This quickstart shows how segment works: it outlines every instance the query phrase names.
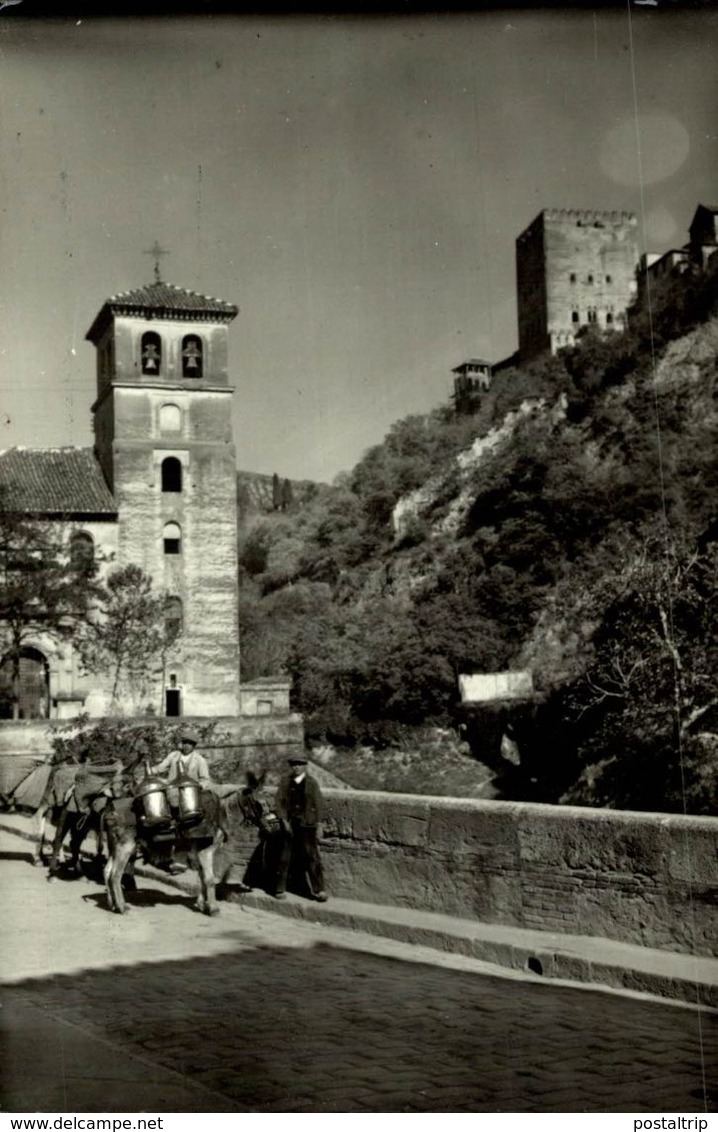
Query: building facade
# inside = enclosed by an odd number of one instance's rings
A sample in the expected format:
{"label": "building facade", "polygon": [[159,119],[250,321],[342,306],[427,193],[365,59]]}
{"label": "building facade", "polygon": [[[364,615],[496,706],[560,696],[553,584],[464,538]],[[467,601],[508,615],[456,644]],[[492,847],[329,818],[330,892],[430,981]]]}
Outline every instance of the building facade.
{"label": "building facade", "polygon": [[662,254],[648,253],[641,256],[637,273],[638,289],[639,293],[642,297],[649,288],[666,280],[677,277],[690,269],[691,261],[688,249],[684,247],[679,249],[670,249]]}
{"label": "building facade", "polygon": [[626,311],[636,296],[637,224],[635,215],[625,212],[566,209],[545,209],[516,240],[516,259],[519,349],[520,362],[524,363],[573,343],[580,327],[591,326],[602,329],[623,329]]}
{"label": "building facade", "polygon": [[474,358],[462,363],[453,369],[454,381],[453,401],[455,410],[458,414],[475,412],[480,399],[481,393],[486,392],[490,389],[492,373],[492,367],[488,361]]}
{"label": "building facade", "polygon": [[638,269],[638,288],[642,295],[650,291],[651,287],[677,278],[687,273],[701,272],[707,269],[711,260],[718,250],[718,208],[699,205],[694,214],[689,230],[689,241],[680,248],[673,248],[660,254],[646,253],[641,258]]}
{"label": "building facade", "polygon": [[689,229],[689,243],[687,247],[693,263],[700,268],[705,268],[712,257],[718,249],[718,207],[712,206],[698,205]]}
{"label": "building facade", "polygon": [[[239,311],[232,304],[159,281],[106,300],[86,336],[96,349],[97,396],[93,405],[94,449],[10,450],[0,455],[0,480],[17,510],[62,527],[64,538],[89,540],[112,570],[134,563],[153,579],[154,592],[164,596],[168,616],[180,631],[145,699],[133,708],[173,716],[237,716],[240,710],[236,506],[236,460],[231,417],[232,389],[228,375],[228,327]],[[28,687],[35,687],[22,707],[23,714],[68,717],[83,711],[102,716],[110,710],[108,679],[82,672],[71,647],[39,636],[24,659]]]}

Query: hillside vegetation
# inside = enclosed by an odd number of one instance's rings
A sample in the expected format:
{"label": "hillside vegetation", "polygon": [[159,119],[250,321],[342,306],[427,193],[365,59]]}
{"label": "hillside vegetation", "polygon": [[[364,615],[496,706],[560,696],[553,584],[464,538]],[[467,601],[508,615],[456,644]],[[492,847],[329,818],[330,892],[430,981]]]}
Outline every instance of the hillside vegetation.
{"label": "hillside vegetation", "polygon": [[620,807],[713,812],[718,782],[718,415],[716,389],[718,256],[711,270],[668,282],[651,296],[651,310],[636,306],[624,333],[586,333],[575,347],[532,367],[501,372],[473,415],[457,417],[449,406],[396,423],[386,438],[331,487],[280,512],[250,516],[242,526],[240,551],[242,678],[284,671],[293,677],[296,708],[304,713],[309,740],[363,750],[404,749],[412,729],[460,727],[486,765],[498,766],[498,739],[506,721],[503,710],[466,720],[458,705],[457,674],[529,668],[538,697],[512,714],[522,761],[500,780],[503,796]]}

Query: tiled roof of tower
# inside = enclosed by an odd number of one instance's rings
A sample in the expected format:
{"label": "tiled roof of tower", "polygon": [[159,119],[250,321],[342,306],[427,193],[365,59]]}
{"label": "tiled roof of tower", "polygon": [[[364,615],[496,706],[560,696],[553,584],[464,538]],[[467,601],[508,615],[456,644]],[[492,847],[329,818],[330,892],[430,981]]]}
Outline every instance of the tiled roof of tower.
{"label": "tiled roof of tower", "polygon": [[486,366],[490,366],[491,363],[483,359],[475,358],[470,358],[455,367],[451,371],[457,373],[467,367]]}
{"label": "tiled roof of tower", "polygon": [[132,306],[143,308],[190,311],[207,311],[231,314],[237,314],[237,307],[223,300],[202,295],[193,291],[163,282],[157,282],[126,292],[121,292],[107,300],[108,304],[125,308]]}
{"label": "tiled roof of tower", "polygon": [[206,321],[231,321],[238,313],[238,307],[224,300],[204,295],[164,282],[154,282],[130,291],[119,293],[107,299],[86,336],[92,342],[99,333],[111,313],[153,312],[154,317],[171,319],[184,318]]}
{"label": "tiled roof of tower", "polygon": [[0,491],[4,497],[1,502],[7,508],[29,514],[66,516],[81,515],[95,515],[111,518],[117,515],[117,507],[92,448],[58,448],[36,449],[13,448],[0,452]]}

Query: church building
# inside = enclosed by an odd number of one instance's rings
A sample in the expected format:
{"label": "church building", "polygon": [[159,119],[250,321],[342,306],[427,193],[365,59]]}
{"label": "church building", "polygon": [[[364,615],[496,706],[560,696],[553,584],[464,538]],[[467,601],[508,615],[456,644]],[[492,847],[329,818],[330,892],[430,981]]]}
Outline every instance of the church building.
{"label": "church building", "polygon": [[[156,282],[107,299],[85,337],[95,347],[97,393],[93,406],[94,448],[10,449],[0,453],[0,485],[12,509],[57,526],[71,545],[97,557],[103,573],[134,563],[152,577],[154,593],[164,596],[167,615],[181,631],[139,710],[156,714],[235,717],[239,715],[239,663],[236,502],[236,462],[231,413],[233,389],[228,376],[228,327],[239,311],[235,305],[160,281],[158,268]],[[71,718],[83,711],[99,717],[110,711],[110,679],[84,673],[70,644],[40,633],[26,642],[21,660],[20,718]],[[0,664],[0,695],[10,676],[7,657]],[[0,715],[7,715],[7,697],[2,697]]]}

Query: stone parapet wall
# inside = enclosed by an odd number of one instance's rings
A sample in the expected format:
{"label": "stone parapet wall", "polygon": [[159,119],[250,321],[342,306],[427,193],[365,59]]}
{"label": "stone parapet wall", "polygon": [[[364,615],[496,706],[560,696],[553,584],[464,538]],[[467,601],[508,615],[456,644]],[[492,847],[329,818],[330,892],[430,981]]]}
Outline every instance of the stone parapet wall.
{"label": "stone parapet wall", "polygon": [[718,823],[715,819],[522,803],[492,802],[364,792],[326,790],[327,815],[322,849],[331,893],[358,900],[416,908],[484,921],[564,933],[600,936],[662,949],[706,955],[715,954],[718,940]]}
{"label": "stone parapet wall", "polygon": [[50,752],[53,729],[52,723],[47,720],[29,720],[27,721],[0,721],[0,793],[4,794],[12,790]]}
{"label": "stone parapet wall", "polygon": [[213,778],[217,781],[234,781],[248,768],[259,771],[266,769],[278,773],[287,769],[287,761],[290,757],[303,754],[304,748],[303,718],[297,714],[290,715],[245,717],[218,720],[218,732],[221,736],[216,745],[202,747],[202,751],[208,758]]}
{"label": "stone parapet wall", "polygon": [[[570,934],[594,936],[697,955],[718,954],[718,821],[713,818],[331,789],[326,788],[322,850],[330,894],[360,901],[431,911],[485,922]],[[248,767],[269,769],[271,783],[286,766],[286,760],[303,749],[302,717],[217,720],[221,734],[216,745],[205,749],[216,781],[238,781]],[[20,771],[49,750],[51,729],[46,721],[0,725],[0,774],[7,790]],[[222,855],[240,874],[256,843],[255,830],[240,826]],[[271,788],[264,793],[265,803],[271,799]]]}
{"label": "stone parapet wall", "polygon": [[52,721],[44,720],[6,720],[0,721],[0,756],[25,755],[32,755],[43,756],[50,752],[53,732],[60,727],[65,725],[65,721]]}

